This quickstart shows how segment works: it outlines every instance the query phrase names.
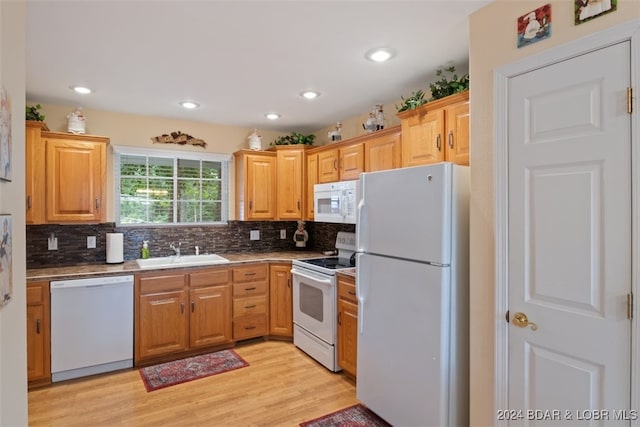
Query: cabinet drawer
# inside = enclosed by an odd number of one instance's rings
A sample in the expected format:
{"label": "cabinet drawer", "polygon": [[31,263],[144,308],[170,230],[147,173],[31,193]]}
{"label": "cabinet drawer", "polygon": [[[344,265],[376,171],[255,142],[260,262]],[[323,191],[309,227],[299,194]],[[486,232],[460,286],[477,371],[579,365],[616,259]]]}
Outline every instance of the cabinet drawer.
{"label": "cabinet drawer", "polygon": [[233,332],[233,336],[235,340],[238,340],[267,335],[267,318],[266,314],[247,316],[238,319],[234,319]]}
{"label": "cabinet drawer", "polygon": [[45,287],[41,285],[27,285],[26,297],[27,299],[27,305],[39,305],[44,304],[46,300],[45,291]]}
{"label": "cabinet drawer", "polygon": [[338,278],[338,298],[342,298],[357,304],[356,290],[355,283],[348,279]]}
{"label": "cabinet drawer", "polygon": [[206,271],[191,273],[189,274],[190,286],[193,287],[199,287],[216,285],[227,284],[230,280],[230,273],[228,269],[214,269]]}
{"label": "cabinet drawer", "polygon": [[267,281],[260,281],[258,282],[238,283],[234,283],[233,288],[233,297],[241,297],[257,295],[262,295],[266,294],[267,288]]}
{"label": "cabinet drawer", "polygon": [[140,294],[149,294],[169,291],[182,290],[185,286],[185,275],[167,275],[165,276],[142,277],[139,279],[140,287]]}
{"label": "cabinet drawer", "polygon": [[264,296],[258,296],[242,298],[238,298],[233,300],[233,318],[247,315],[258,314],[266,314],[267,300],[266,295]]}
{"label": "cabinet drawer", "polygon": [[233,282],[243,282],[257,280],[266,280],[268,273],[268,264],[255,264],[253,265],[248,265],[240,267],[233,268]]}

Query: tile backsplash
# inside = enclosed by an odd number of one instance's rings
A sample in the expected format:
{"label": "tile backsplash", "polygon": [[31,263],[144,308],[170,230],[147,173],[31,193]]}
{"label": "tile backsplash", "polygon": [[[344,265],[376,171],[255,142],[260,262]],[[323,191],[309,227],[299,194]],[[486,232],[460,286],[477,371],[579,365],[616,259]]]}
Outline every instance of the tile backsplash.
{"label": "tile backsplash", "polygon": [[[230,221],[227,225],[194,226],[116,227],[114,223],[58,225],[26,225],[27,257],[27,268],[36,268],[85,264],[106,263],[106,234],[116,232],[124,234],[124,260],[133,260],[139,257],[140,249],[144,240],[148,240],[151,257],[172,255],[171,244],[181,243],[181,253],[186,254],[194,254],[197,245],[201,254],[208,253],[286,251],[296,251],[293,235],[298,224],[294,221],[263,221],[259,222],[239,221]],[[336,235],[338,231],[346,231],[355,232],[355,226],[350,224],[338,224],[307,222],[306,227],[309,237],[305,251],[322,251],[334,249]],[[58,250],[48,250],[48,239],[52,234],[58,241]],[[87,236],[96,236],[96,248],[87,249]],[[251,230],[260,230],[260,240],[250,240]],[[280,232],[286,229],[286,239],[280,239]]]}

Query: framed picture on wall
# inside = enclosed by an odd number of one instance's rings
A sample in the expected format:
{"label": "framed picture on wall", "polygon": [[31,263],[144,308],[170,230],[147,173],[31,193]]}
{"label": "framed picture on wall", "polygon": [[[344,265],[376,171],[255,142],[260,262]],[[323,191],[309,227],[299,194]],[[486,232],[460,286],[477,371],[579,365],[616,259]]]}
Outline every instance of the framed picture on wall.
{"label": "framed picture on wall", "polygon": [[524,14],[517,19],[517,47],[520,48],[545,39],[551,36],[551,4],[547,4],[539,8]]}
{"label": "framed picture on wall", "polygon": [[0,90],[0,180],[11,181],[11,141],[12,137],[11,128],[11,100],[6,90],[2,87]]}
{"label": "framed picture on wall", "polygon": [[617,8],[617,0],[575,0],[575,25],[577,25],[593,19],[607,13],[615,11]]}
{"label": "framed picture on wall", "polygon": [[0,307],[6,305],[12,300],[13,296],[12,269],[12,222],[11,215],[1,214],[0,217],[0,297]]}

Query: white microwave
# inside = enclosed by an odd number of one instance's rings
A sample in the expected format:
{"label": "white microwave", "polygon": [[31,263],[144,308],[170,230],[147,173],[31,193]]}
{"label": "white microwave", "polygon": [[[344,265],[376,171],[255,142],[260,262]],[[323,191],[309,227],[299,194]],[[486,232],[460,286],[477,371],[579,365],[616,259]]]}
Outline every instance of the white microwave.
{"label": "white microwave", "polygon": [[357,208],[360,197],[360,180],[352,180],[350,181],[344,181],[314,185],[314,221],[321,222],[356,224],[357,212]]}

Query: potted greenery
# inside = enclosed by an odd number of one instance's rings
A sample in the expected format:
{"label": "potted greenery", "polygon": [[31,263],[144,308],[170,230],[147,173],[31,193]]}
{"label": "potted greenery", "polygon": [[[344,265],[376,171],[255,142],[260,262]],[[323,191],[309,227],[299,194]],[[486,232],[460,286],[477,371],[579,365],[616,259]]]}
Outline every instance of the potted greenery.
{"label": "potted greenery", "polygon": [[[402,104],[396,106],[397,112],[400,112],[415,109],[429,102],[451,95],[462,92],[469,89],[469,74],[458,76],[455,72],[455,65],[447,68],[437,70],[435,75],[441,78],[430,84],[431,98],[427,100],[423,91],[421,90],[414,92],[408,98],[401,97]],[[451,73],[450,79],[442,73],[445,72]]]}
{"label": "potted greenery", "polygon": [[271,146],[278,145],[294,145],[299,144],[308,145],[312,145],[316,137],[316,136],[312,134],[308,135],[304,135],[293,131],[290,135],[286,135],[278,137],[270,143]]}
{"label": "potted greenery", "polygon": [[26,120],[29,121],[40,121],[40,122],[44,121],[45,117],[44,115],[40,114],[39,110],[42,108],[40,104],[36,104],[35,106],[26,106]]}
{"label": "potted greenery", "polygon": [[467,74],[459,77],[455,72],[455,66],[452,66],[445,69],[444,71],[451,73],[451,80],[447,79],[447,77],[443,75],[443,69],[438,69],[435,75],[441,78],[435,82],[430,84],[430,88],[432,97],[430,100],[434,100],[465,91],[469,88],[469,75]]}
{"label": "potted greenery", "polygon": [[426,103],[428,101],[424,97],[424,92],[421,90],[417,90],[419,91],[414,92],[407,98],[401,97],[402,102],[400,106],[396,105],[397,112],[401,112],[403,111],[415,109],[420,106]]}

